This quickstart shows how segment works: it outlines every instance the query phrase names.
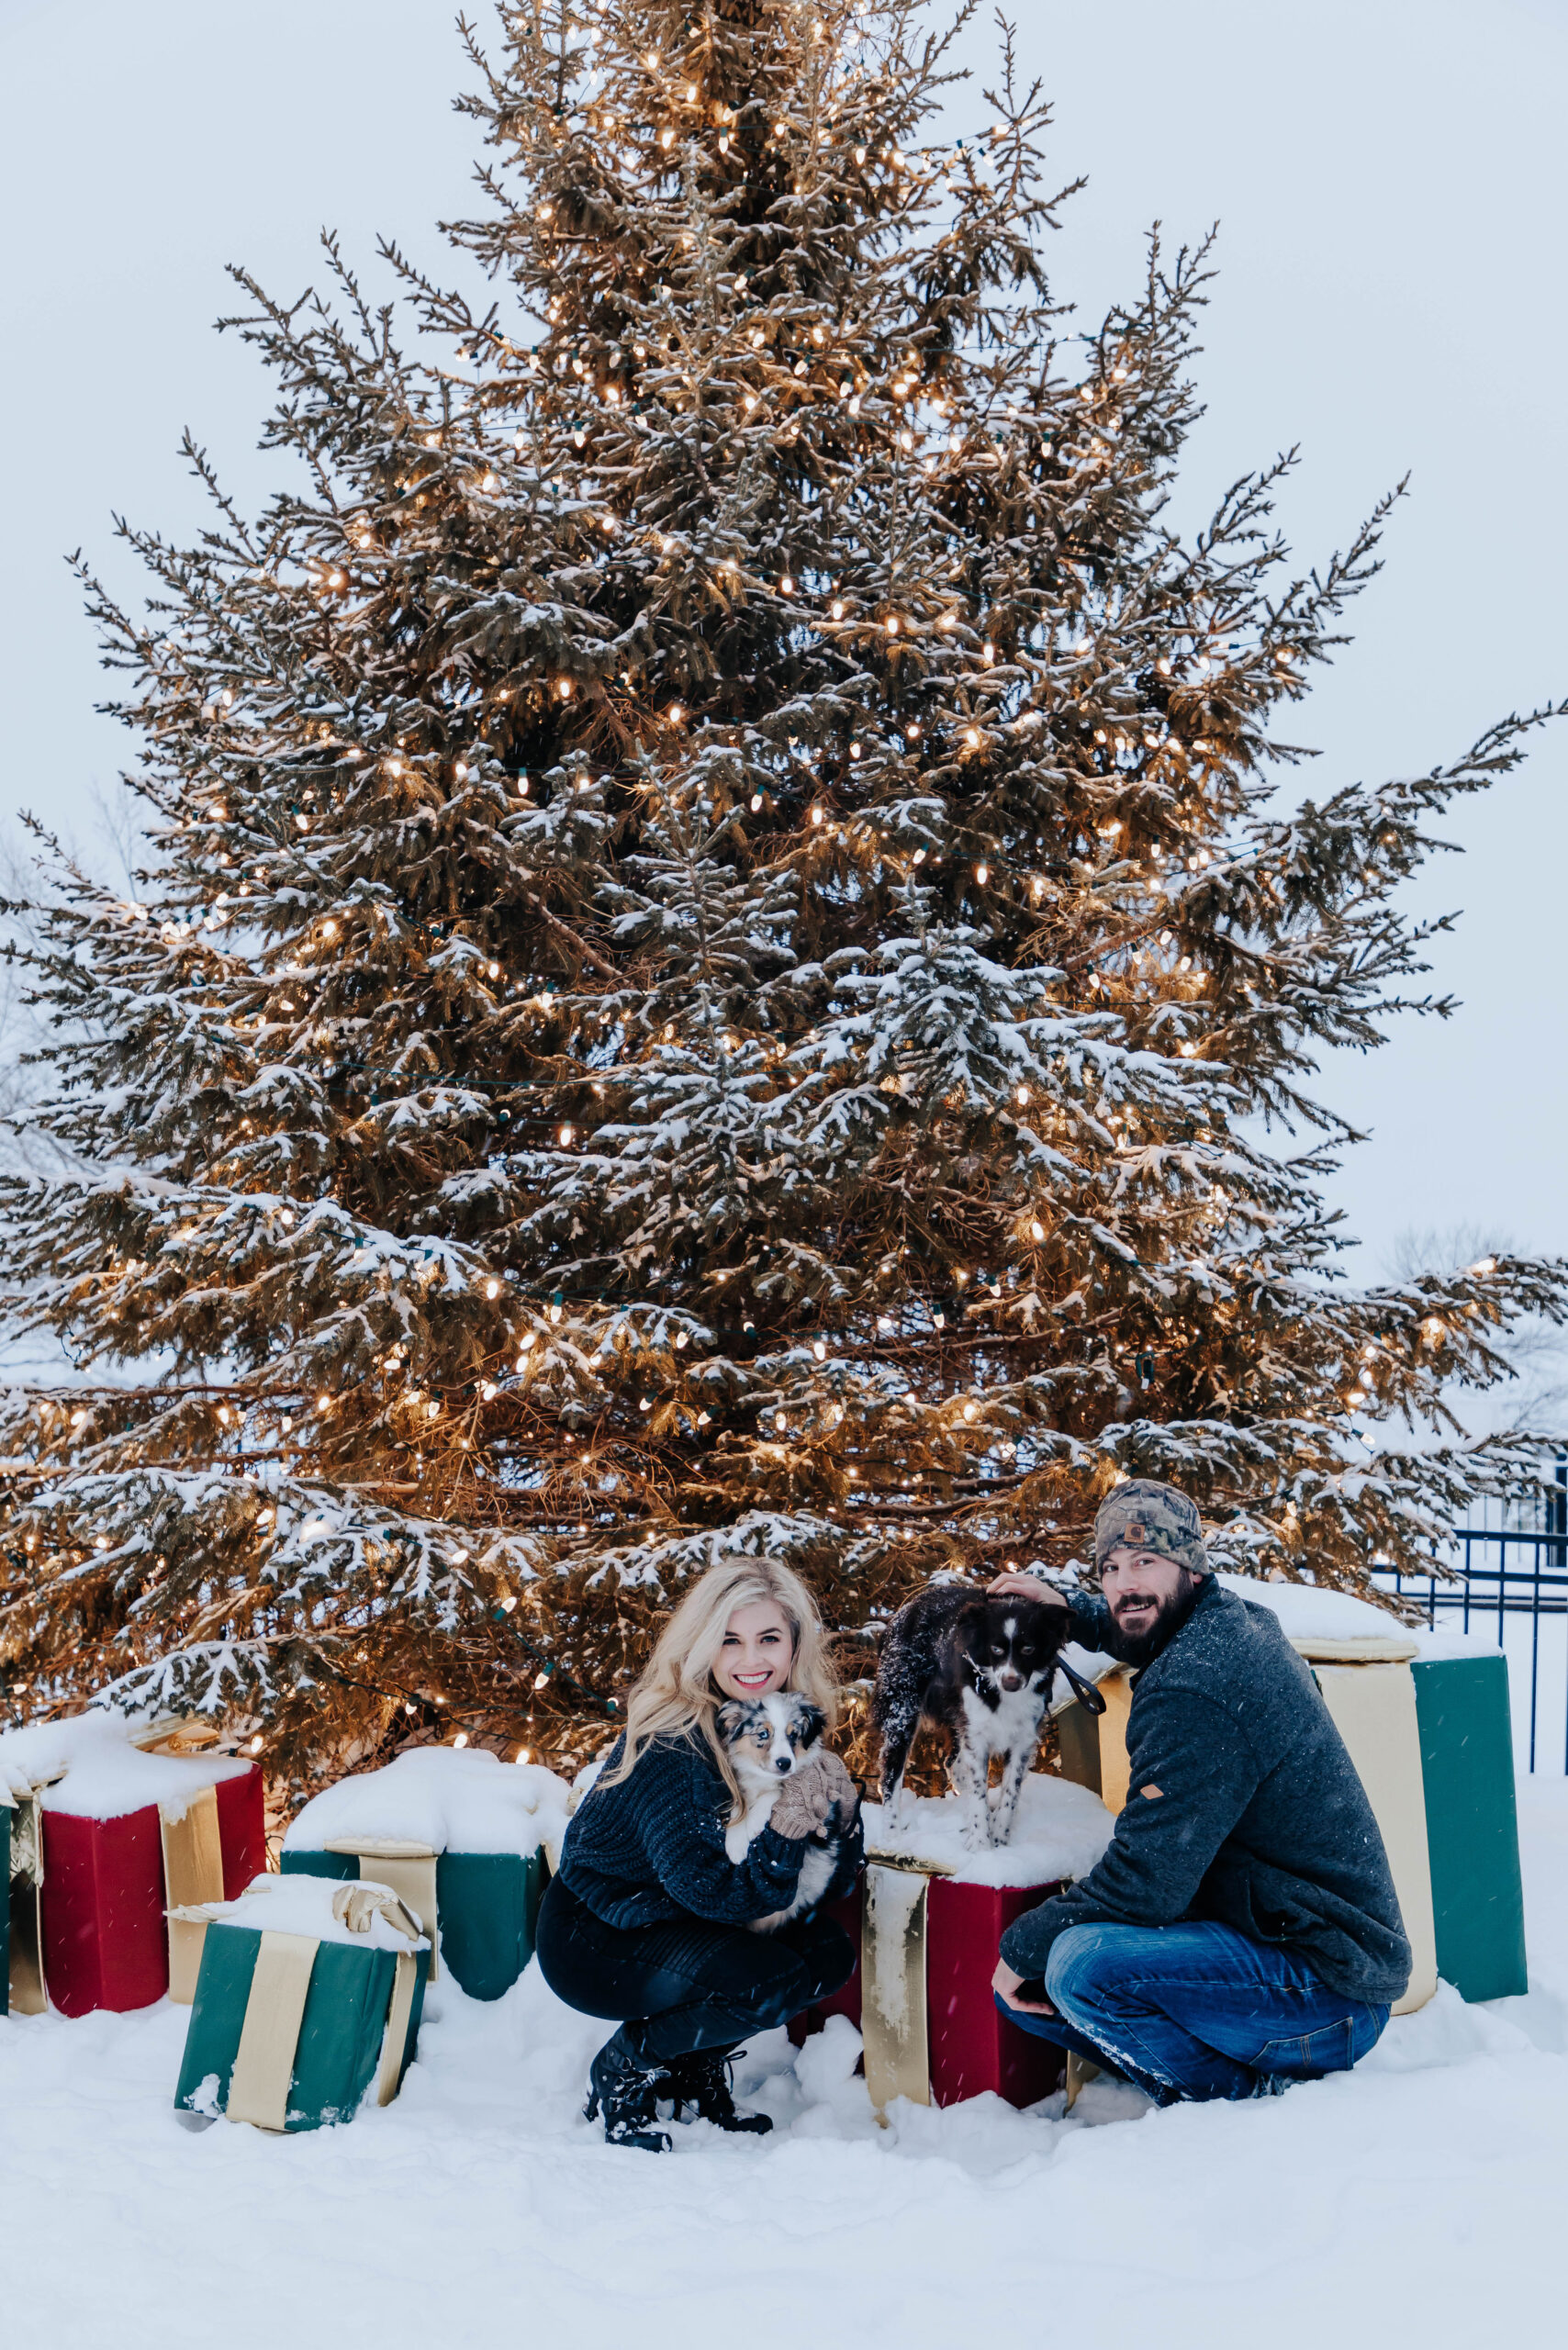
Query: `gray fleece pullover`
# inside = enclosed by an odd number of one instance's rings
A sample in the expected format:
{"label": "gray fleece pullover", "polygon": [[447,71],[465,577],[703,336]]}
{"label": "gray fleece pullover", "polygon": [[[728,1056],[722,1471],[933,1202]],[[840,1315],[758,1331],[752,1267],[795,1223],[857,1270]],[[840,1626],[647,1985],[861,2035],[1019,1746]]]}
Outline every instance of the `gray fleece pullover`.
{"label": "gray fleece pullover", "polygon": [[[1075,1925],[1107,1921],[1154,1926],[1192,1919],[1216,1920],[1304,1960],[1332,1990],[1370,2004],[1390,2004],[1406,1990],[1413,1963],[1381,1836],[1359,1777],[1306,1666],[1286,1640],[1272,1612],[1243,1600],[1208,1576],[1176,1637],[1137,1678],[1127,1728],[1129,1796],[1105,1854],[1085,1879],[1017,1919],[1002,1939],[1002,1956],[1021,1976],[1041,1977],[1057,1937]],[[1117,1637],[1103,1600],[1074,1600],[1074,1637],[1091,1648],[1116,1652]]]}

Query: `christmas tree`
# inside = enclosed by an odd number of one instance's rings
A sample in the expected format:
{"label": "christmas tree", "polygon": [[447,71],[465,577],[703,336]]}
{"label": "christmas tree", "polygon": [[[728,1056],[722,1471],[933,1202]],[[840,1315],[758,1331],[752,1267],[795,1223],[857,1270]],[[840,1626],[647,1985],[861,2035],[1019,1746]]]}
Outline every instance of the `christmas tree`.
{"label": "christmas tree", "polygon": [[905,0],[575,1],[509,12],[465,106],[487,142],[484,216],[450,232],[496,290],[484,308],[386,252],[404,306],[375,308],[330,241],[328,293],[284,308],[246,276],[240,319],[277,386],[264,440],[294,470],[259,518],[237,511],[193,442],[214,516],[198,546],[127,530],[151,578],[142,615],[85,585],[132,733],[146,851],[132,899],[55,854],[20,923],[32,998],[49,1024],[37,1147],[2,1194],[8,1317],[60,1335],[84,1383],[8,1395],[5,1651],[19,1711],[111,1694],[262,1726],[280,1774],[303,1779],[432,1732],[571,1761],[599,1740],[671,1595],[725,1550],[788,1554],[819,1589],[856,1674],[876,1621],[935,1570],[1081,1559],[1096,1503],[1126,1473],[1171,1478],[1200,1500],[1219,1565],[1362,1587],[1376,1559],[1413,1567],[1472,1494],[1529,1486],[1533,1439],[1466,1437],[1447,1398],[1506,1374],[1500,1342],[1524,1315],[1564,1316],[1568,1268],[1509,1258],[1370,1289],[1345,1281],[1324,1181],[1350,1134],[1311,1092],[1317,1052],[1377,1043],[1418,981],[1429,931],[1395,904],[1441,809],[1513,766],[1529,718],[1430,774],[1280,808],[1289,717],[1377,564],[1383,507],[1340,556],[1295,576],[1269,518],[1285,461],[1241,479],[1191,542],[1162,517],[1187,431],[1207,252],[1150,253],[1137,297],[1084,333],[1052,301],[1042,251],[1068,197],[1047,176],[1042,95],[1017,83],[1008,34],[982,105]]}

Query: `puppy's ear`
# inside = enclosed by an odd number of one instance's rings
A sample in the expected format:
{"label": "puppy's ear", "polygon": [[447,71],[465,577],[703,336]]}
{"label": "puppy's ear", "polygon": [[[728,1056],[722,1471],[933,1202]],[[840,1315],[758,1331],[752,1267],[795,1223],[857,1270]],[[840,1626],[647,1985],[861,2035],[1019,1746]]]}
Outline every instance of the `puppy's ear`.
{"label": "puppy's ear", "polygon": [[1044,1602],[1028,1601],[1023,1604],[1027,1610],[1030,1635],[1039,1646],[1053,1654],[1066,1642],[1070,1629],[1070,1617],[1068,1610]]}
{"label": "puppy's ear", "polygon": [[820,1738],[825,1727],[826,1716],[823,1709],[808,1701],[801,1707],[798,1718],[800,1742],[803,1745],[813,1745]]}
{"label": "puppy's ear", "polygon": [[718,1708],[715,1717],[716,1725],[721,1735],[727,1742],[738,1733],[742,1727],[745,1710],[745,1706],[739,1701],[728,1700]]}

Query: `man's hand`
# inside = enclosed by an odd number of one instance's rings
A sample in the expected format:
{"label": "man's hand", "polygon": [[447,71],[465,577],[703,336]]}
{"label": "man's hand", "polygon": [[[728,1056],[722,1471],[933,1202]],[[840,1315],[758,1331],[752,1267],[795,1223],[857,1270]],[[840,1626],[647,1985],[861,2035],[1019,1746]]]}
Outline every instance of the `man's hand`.
{"label": "man's hand", "polygon": [[1032,1600],[1066,1609],[1069,1603],[1054,1586],[1033,1576],[1018,1572],[1009,1572],[999,1575],[986,1586],[988,1595],[1013,1596]]}
{"label": "man's hand", "polygon": [[1022,1977],[999,1958],[992,1978],[992,1987],[1007,2006],[1020,2012],[1035,2013],[1050,2017],[1058,2012],[1047,2003],[1020,1999],[1015,1995],[1025,1978]]}

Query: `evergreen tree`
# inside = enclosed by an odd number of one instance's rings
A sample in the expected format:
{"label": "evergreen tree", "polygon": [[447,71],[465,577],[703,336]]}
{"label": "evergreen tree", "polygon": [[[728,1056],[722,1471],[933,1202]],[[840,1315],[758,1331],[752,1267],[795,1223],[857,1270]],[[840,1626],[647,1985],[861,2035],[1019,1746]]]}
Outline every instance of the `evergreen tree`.
{"label": "evergreen tree", "polygon": [[[40,1121],[54,1151],[7,1179],[2,1200],[10,1315],[59,1332],[90,1385],[10,1394],[6,1651],[26,1710],[102,1687],[266,1725],[279,1768],[305,1778],[434,1727],[567,1760],[587,1751],[681,1581],[728,1548],[790,1555],[813,1578],[854,1661],[857,1637],[939,1567],[1081,1558],[1097,1501],[1125,1473],[1170,1477],[1200,1499],[1218,1564],[1357,1588],[1378,1556],[1413,1567],[1471,1495],[1530,1483],[1529,1438],[1467,1438],[1444,1398],[1506,1374],[1498,1340],[1524,1315],[1563,1317],[1568,1268],[1509,1258],[1373,1289],[1344,1281],[1323,1183],[1350,1133],[1310,1091],[1322,1048],[1379,1043],[1433,932],[1394,903],[1441,809],[1507,771],[1532,721],[1507,721],[1449,767],[1278,811],[1285,717],[1375,568],[1384,507],[1326,567],[1296,577],[1269,519],[1280,463],[1240,480],[1190,543],[1162,515],[1196,402],[1189,379],[1207,252],[1150,253],[1137,297],[1083,334],[1050,298],[1042,251],[1065,201],[1045,175],[1041,94],[1018,85],[1005,28],[997,89],[979,110],[909,0],[545,0],[508,13],[466,107],[488,142],[484,216],[450,232],[498,289],[488,308],[423,278],[391,247],[409,343],[328,241],[329,294],[281,308],[247,276],[241,319],[278,386],[263,444],[297,462],[258,520],[239,513],[192,442],[214,521],[194,548],[128,528],[153,583],[144,616],[86,587],[132,732],[147,848],[133,902],[50,851],[23,952],[50,1030]],[[1372,1417],[1422,1433],[1373,1452],[1361,1433]]]}

